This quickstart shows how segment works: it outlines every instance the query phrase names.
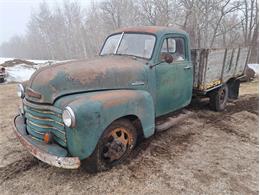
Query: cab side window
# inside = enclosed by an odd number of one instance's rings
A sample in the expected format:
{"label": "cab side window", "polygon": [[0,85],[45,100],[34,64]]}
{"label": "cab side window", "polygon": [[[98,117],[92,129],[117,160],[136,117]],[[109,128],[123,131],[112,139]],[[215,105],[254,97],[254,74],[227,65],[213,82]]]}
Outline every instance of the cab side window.
{"label": "cab side window", "polygon": [[173,58],[173,62],[180,61],[181,61],[185,60],[185,50],[184,39],[182,38],[166,38],[163,43],[160,54],[160,59],[163,60],[166,53],[167,53],[171,54]]}

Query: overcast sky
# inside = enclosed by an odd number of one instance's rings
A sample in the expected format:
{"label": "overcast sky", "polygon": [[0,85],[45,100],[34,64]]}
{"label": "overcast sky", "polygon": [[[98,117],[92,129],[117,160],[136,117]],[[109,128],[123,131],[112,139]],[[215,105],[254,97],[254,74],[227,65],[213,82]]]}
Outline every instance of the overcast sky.
{"label": "overcast sky", "polygon": [[[38,9],[39,4],[44,1],[42,0],[0,0],[0,44],[9,39],[13,36],[16,35],[21,35],[25,33],[26,29],[26,25],[29,20],[32,10]],[[53,7],[58,4],[62,4],[63,0],[44,0],[51,6],[49,7]],[[77,0],[75,1],[79,1],[82,6],[83,7],[87,7],[91,4],[89,3],[93,0]]]}

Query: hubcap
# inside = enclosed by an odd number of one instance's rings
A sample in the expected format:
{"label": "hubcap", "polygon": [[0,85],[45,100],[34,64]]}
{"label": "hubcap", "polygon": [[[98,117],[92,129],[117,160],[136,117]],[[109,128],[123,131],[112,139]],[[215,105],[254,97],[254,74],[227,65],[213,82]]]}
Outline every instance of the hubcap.
{"label": "hubcap", "polygon": [[103,150],[103,155],[104,159],[110,162],[112,162],[116,160],[118,160],[131,148],[133,140],[133,136],[130,132],[123,128],[117,128],[113,130],[112,130],[108,136],[107,142],[105,144]]}

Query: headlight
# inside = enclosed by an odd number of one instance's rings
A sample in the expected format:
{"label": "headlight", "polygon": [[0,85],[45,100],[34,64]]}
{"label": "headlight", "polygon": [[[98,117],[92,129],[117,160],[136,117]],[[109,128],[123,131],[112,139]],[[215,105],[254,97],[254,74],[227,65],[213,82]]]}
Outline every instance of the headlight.
{"label": "headlight", "polygon": [[62,114],[62,118],[64,123],[67,127],[75,127],[76,122],[75,115],[73,111],[70,107],[67,106],[64,110]]}
{"label": "headlight", "polygon": [[25,92],[24,88],[22,84],[18,84],[17,87],[17,94],[20,98],[24,98],[25,94]]}

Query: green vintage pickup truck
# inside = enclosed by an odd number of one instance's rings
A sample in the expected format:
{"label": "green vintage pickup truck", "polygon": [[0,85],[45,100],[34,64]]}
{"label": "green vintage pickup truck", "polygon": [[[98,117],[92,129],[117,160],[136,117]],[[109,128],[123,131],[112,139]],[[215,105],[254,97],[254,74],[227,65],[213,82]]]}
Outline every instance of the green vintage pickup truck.
{"label": "green vintage pickup truck", "polygon": [[105,170],[125,160],[134,148],[139,138],[148,138],[158,131],[167,129],[174,123],[174,119],[158,124],[157,119],[168,114],[181,109],[190,104],[192,97],[209,97],[210,107],[216,111],[224,110],[228,99],[234,99],[238,97],[239,89],[239,79],[243,76],[250,51],[248,48],[224,49],[190,49],[190,43],[188,33],[173,28],[152,26],[154,27],[131,27],[118,30],[106,38],[98,57],[92,60],[81,60],[68,62],[45,67],[35,72],[28,82],[18,85],[18,95],[21,99],[23,104],[19,114],[14,120],[15,132],[20,141],[29,152],[39,159],[54,166],[71,169],[77,168],[81,166],[92,172]]}

